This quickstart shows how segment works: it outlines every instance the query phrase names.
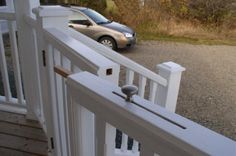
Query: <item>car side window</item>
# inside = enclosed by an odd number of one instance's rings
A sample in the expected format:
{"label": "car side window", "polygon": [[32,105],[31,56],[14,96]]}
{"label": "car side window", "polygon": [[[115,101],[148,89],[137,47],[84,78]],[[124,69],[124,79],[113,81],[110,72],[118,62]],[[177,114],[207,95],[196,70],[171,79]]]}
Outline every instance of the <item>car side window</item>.
{"label": "car side window", "polygon": [[78,12],[74,11],[73,11],[72,15],[69,16],[69,23],[74,24],[88,25],[89,22],[91,25],[91,23],[85,16]]}

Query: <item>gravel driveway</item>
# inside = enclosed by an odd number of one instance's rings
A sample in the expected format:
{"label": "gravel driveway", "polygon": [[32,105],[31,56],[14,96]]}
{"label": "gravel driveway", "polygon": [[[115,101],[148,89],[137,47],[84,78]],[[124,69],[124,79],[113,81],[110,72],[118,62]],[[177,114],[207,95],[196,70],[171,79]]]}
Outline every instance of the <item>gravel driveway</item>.
{"label": "gravel driveway", "polygon": [[131,49],[121,51],[122,54],[152,70],[155,71],[155,65],[167,61],[173,61],[184,66],[187,70],[183,73],[177,107],[177,113],[213,130],[226,136],[236,140],[236,46],[225,46],[193,45],[181,43],[146,41],[140,43]]}

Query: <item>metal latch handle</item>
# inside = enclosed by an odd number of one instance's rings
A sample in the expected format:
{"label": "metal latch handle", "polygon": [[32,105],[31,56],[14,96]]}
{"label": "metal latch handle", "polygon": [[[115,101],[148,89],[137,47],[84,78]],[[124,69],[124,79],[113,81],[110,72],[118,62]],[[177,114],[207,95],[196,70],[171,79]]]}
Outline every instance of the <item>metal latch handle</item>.
{"label": "metal latch handle", "polygon": [[133,85],[125,85],[122,87],[121,88],[122,93],[123,93],[127,96],[126,99],[127,102],[132,102],[132,96],[138,93],[138,87],[137,87]]}

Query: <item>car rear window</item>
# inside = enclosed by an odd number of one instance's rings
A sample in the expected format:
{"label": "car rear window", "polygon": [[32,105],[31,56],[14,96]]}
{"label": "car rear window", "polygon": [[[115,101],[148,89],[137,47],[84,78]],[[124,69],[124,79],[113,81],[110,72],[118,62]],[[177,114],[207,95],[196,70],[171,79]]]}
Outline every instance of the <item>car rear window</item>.
{"label": "car rear window", "polygon": [[85,9],[80,11],[82,11],[82,12],[90,18],[96,23],[98,24],[107,23],[110,21],[102,15],[95,11],[91,9]]}
{"label": "car rear window", "polygon": [[88,20],[85,16],[78,12],[74,11],[73,10],[72,15],[69,16],[69,20],[71,21],[78,20]]}

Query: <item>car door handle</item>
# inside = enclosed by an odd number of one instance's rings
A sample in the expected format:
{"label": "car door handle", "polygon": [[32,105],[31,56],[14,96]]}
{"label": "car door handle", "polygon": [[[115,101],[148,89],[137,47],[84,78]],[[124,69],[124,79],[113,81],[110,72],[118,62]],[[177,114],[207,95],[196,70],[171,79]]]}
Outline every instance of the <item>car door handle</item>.
{"label": "car door handle", "polygon": [[74,28],[74,26],[70,25],[69,26],[70,28]]}

